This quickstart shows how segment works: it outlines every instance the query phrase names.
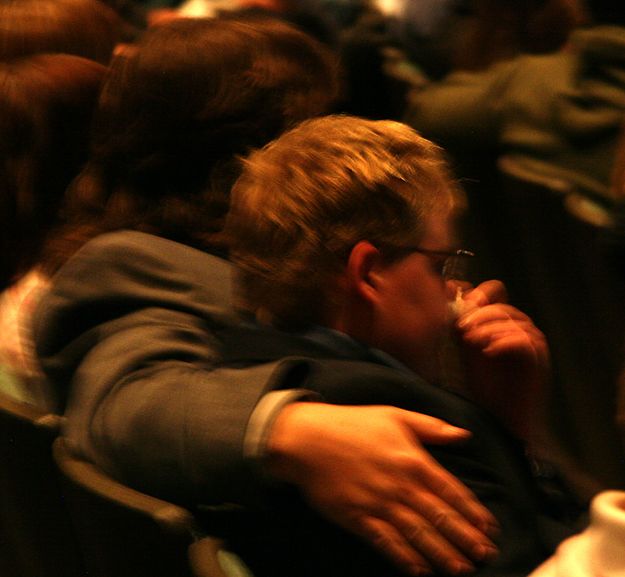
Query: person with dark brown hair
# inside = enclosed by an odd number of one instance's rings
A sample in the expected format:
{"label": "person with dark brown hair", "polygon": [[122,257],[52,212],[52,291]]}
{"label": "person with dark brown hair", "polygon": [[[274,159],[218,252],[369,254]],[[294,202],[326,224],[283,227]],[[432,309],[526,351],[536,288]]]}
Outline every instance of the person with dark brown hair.
{"label": "person with dark brown hair", "polygon": [[47,281],[47,273],[37,267],[42,257],[42,246],[48,234],[58,223],[58,211],[65,188],[82,167],[87,155],[87,134],[104,70],[118,44],[125,38],[124,24],[112,10],[96,0],[4,0],[0,4],[0,101],[1,105],[0,118],[0,180],[2,184],[0,203],[2,222],[0,229],[0,289],[5,290],[0,297],[0,324],[3,336],[0,352],[0,361],[8,376],[4,380],[5,390],[23,399],[46,407],[51,402],[32,357],[29,318],[38,294]]}
{"label": "person with dark brown hair", "polygon": [[[247,507],[261,496],[270,478],[283,479],[304,459],[317,474],[293,482],[297,489],[310,493],[314,509],[362,537],[406,570],[436,566],[458,573],[466,556],[479,560],[491,551],[487,536],[492,517],[465,487],[433,462],[419,442],[447,443],[465,438],[467,433],[431,418],[388,407],[342,407],[306,402],[316,397],[299,387],[301,377],[294,363],[273,363],[260,367],[220,368],[219,331],[238,320],[232,301],[232,267],[226,259],[221,230],[228,207],[230,188],[240,171],[240,158],[296,123],[329,110],[339,90],[335,60],[321,44],[291,26],[269,19],[253,21],[178,19],[147,31],[136,45],[113,61],[99,101],[89,162],[68,193],[67,226],[57,242],[70,242],[58,251],[63,263],[38,310],[35,329],[37,350],[44,370],[57,390],[68,421],[65,433],[73,450],[126,483],[150,493],[192,506],[237,503]],[[313,443],[303,440],[322,423],[326,432]],[[287,388],[275,388],[279,374],[286,377]],[[290,441],[274,434],[277,422]],[[281,467],[273,468],[271,459],[280,453]],[[425,545],[428,561],[417,562]],[[363,443],[363,418],[370,435]],[[342,482],[329,484],[339,470]]]}
{"label": "person with dark brown hair", "polygon": [[0,346],[0,364],[11,376],[13,394],[23,399],[47,407],[50,402],[33,362],[30,339],[30,313],[36,302],[36,296],[47,284],[47,275],[37,267],[42,258],[42,247],[49,233],[58,223],[57,217],[65,189],[82,167],[87,157],[89,127],[105,69],[101,64],[76,56],[61,54],[47,54],[21,58],[9,63],[0,63],[0,214],[2,221],[0,228],[0,286],[4,291],[0,296],[0,328],[3,336]]}
{"label": "person with dark brown hair", "polygon": [[[87,145],[86,131],[89,125],[86,102],[92,106],[97,95],[96,90],[85,78],[87,69],[97,69],[77,59],[49,57],[58,54],[72,55],[107,65],[123,36],[123,23],[111,9],[97,0],[1,0],[0,5],[0,19],[2,26],[0,37],[0,62],[5,62],[2,69],[2,129],[8,132],[2,143],[3,178],[7,179],[3,192],[3,214],[8,216],[2,232],[5,264],[0,268],[0,288],[4,288],[15,275],[25,272],[38,256],[40,242],[55,218],[51,198],[58,204],[63,190],[70,182],[69,175],[80,167],[75,158],[80,153],[82,161],[86,157]],[[67,147],[67,163],[62,163],[57,155],[63,154],[63,147]],[[19,155],[21,165],[18,183],[16,161]],[[46,182],[46,193],[41,190],[41,184]],[[70,113],[72,104],[76,106],[76,113]],[[80,86],[84,86],[84,96],[80,95]],[[68,66],[65,74],[62,69],[64,62]],[[75,144],[70,141],[75,135],[78,139]],[[87,122],[78,129],[81,120]]]}
{"label": "person with dark brown hair", "polygon": [[108,63],[117,44],[125,40],[127,31],[123,21],[112,9],[98,0],[1,0],[0,5],[0,20],[2,24],[2,32],[0,36],[0,61],[38,53],[63,53],[76,55],[91,59],[104,64]]}
{"label": "person with dark brown hair", "polygon": [[498,62],[508,60],[523,54],[543,54],[557,51],[567,44],[570,33],[587,23],[587,15],[581,0],[473,0],[471,12],[457,30],[458,36],[454,41],[450,59],[450,70],[482,70]]}
{"label": "person with dark brown hair", "polygon": [[229,189],[238,174],[239,156],[266,142],[292,124],[325,111],[339,95],[338,70],[330,51],[291,27],[269,17],[244,22],[219,20],[181,19],[146,32],[140,43],[114,60],[104,86],[94,121],[89,162],[68,193],[67,208],[70,230],[77,224],[84,225],[86,235],[126,228],[150,232],[200,248],[214,247],[228,204]]}

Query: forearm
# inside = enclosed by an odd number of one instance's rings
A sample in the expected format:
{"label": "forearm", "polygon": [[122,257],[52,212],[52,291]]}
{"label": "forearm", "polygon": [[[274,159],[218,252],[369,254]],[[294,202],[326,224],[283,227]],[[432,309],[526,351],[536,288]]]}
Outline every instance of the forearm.
{"label": "forearm", "polygon": [[259,368],[252,370],[220,370],[210,371],[182,366],[158,367],[129,376],[93,409],[91,418],[82,422],[82,427],[78,428],[79,421],[71,411],[68,415],[70,426],[76,423],[73,433],[82,439],[93,460],[102,464],[132,485],[166,498],[187,500],[196,503],[245,502],[257,482],[257,470],[244,455],[244,440],[249,420],[271,375],[272,369]]}

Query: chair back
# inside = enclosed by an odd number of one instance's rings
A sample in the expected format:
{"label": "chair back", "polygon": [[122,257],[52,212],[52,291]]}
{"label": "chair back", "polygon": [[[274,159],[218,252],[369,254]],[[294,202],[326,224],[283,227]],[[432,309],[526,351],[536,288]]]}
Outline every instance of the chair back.
{"label": "chair back", "polygon": [[73,577],[84,576],[81,560],[51,452],[52,443],[59,431],[61,418],[41,411],[34,407],[0,393],[0,575],[21,577]]}
{"label": "chair back", "polygon": [[501,178],[500,192],[506,209],[502,215],[508,229],[509,257],[515,272],[507,281],[512,302],[528,313],[547,336],[551,351],[555,380],[551,403],[551,419],[557,434],[568,449],[578,460],[582,469],[594,476],[604,486],[622,487],[625,483],[625,472],[622,467],[622,452],[615,426],[615,386],[618,370],[623,360],[622,347],[625,337],[625,288],[621,275],[614,270],[604,242],[610,223],[610,214],[581,195],[569,183],[523,172],[511,159],[504,157],[498,162]]}
{"label": "chair back", "polygon": [[[200,541],[194,518],[190,512],[182,507],[135,490],[115,480],[97,467],[73,455],[65,439],[59,436],[53,444],[53,455],[61,474],[68,501],[82,548],[89,577],[220,577],[218,563],[213,559],[218,549],[205,540]],[[196,552],[212,557],[208,562],[195,561],[192,570],[189,558],[189,549],[192,545]]]}

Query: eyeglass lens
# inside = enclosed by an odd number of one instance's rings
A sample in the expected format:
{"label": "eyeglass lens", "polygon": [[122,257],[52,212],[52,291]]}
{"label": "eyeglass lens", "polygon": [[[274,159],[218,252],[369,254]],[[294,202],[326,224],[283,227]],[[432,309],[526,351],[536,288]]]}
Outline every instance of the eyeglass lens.
{"label": "eyeglass lens", "polygon": [[442,273],[445,280],[459,280],[463,281],[468,280],[469,266],[470,258],[467,258],[468,254],[462,253],[448,256],[445,260]]}

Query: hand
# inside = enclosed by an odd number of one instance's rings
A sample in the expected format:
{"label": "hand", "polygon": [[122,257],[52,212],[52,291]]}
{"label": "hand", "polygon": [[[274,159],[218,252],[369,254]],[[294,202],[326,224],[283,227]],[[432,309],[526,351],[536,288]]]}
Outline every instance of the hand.
{"label": "hand", "polygon": [[527,440],[530,432],[530,417],[541,404],[549,372],[549,353],[544,335],[523,312],[505,303],[506,297],[505,287],[498,281],[488,281],[463,294],[463,307],[465,312],[456,320],[467,368],[467,385],[475,400],[494,414],[517,436]]}
{"label": "hand", "polygon": [[471,433],[431,417],[391,407],[374,406],[360,407],[312,403],[295,403],[284,408],[273,426],[268,445],[270,471],[278,477],[299,486],[311,506],[335,523],[360,536],[410,574],[423,576],[434,569],[456,574],[473,570],[470,560],[486,560],[496,555],[496,548],[487,536],[494,532],[496,521],[469,490],[437,463],[419,443],[445,444],[466,440]]}

